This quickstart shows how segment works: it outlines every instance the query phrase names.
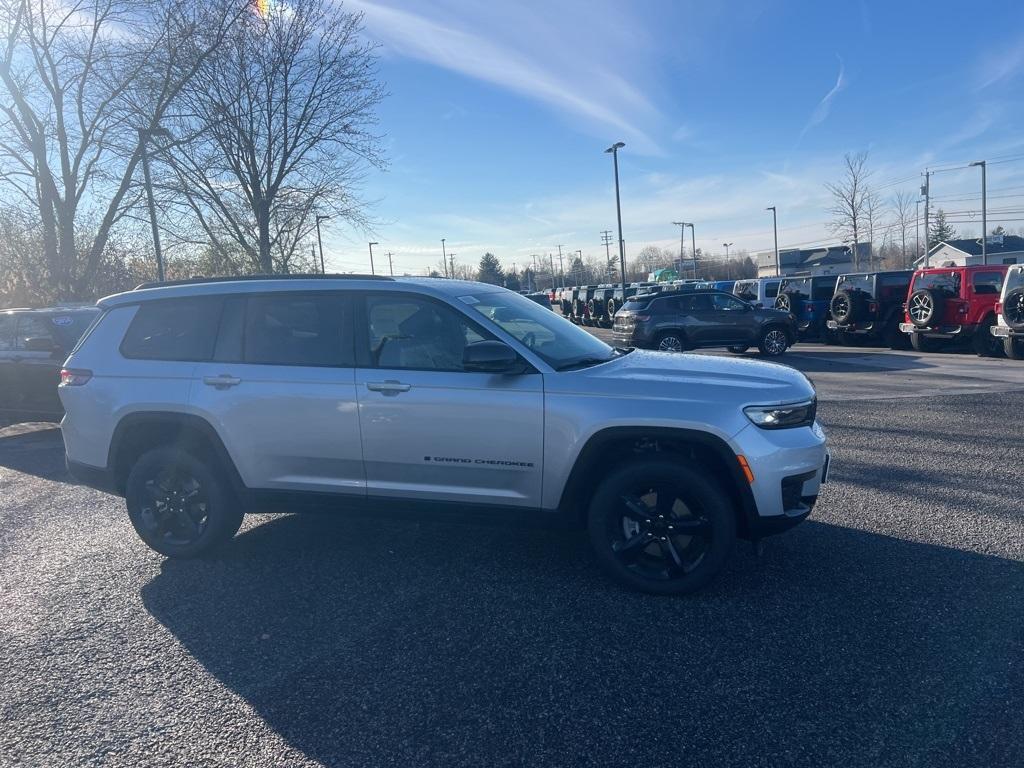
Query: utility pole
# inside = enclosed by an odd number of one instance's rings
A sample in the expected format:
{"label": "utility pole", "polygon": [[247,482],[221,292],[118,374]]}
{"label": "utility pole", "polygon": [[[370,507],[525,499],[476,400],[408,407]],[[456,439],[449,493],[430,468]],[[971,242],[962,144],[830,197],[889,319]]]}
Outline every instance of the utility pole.
{"label": "utility pole", "polygon": [[316,224],[317,238],[319,249],[321,269],[321,274],[325,274],[325,265],[322,244],[320,225],[321,221],[330,219],[330,215],[322,215],[318,214],[315,216]]}
{"label": "utility pole", "polygon": [[773,215],[774,250],[776,271],[776,277],[780,277],[780,266],[777,231],[777,217],[776,206],[773,205],[765,209],[771,211]]}
{"label": "utility pole", "polygon": [[[581,282],[582,276],[578,270],[574,270],[575,280],[577,284]],[[575,252],[579,260],[580,265],[582,266],[582,250],[578,249]]]}
{"label": "utility pole", "polygon": [[684,258],[685,228],[687,223],[680,221],[673,221],[672,224],[680,227],[681,232],[680,237],[679,266],[679,274],[682,274],[682,265]]}
{"label": "utility pole", "polygon": [[387,255],[389,262],[389,273],[393,278],[393,269],[392,252],[388,251]]}
{"label": "utility pole", "polygon": [[695,228],[693,223],[686,223],[685,226],[688,226],[691,230],[691,240],[692,256],[694,272],[694,278],[697,278],[697,259],[695,241]]}
{"label": "utility pole", "polygon": [[622,232],[621,208],[617,156],[617,151],[626,145],[621,141],[614,144],[605,151],[613,154],[617,216],[619,243],[620,258],[621,280],[623,295],[625,297],[626,285],[626,277],[624,253],[624,242]]}
{"label": "utility pole", "polygon": [[371,275],[375,275],[374,263],[373,256],[373,249],[372,251],[374,245],[380,245],[376,242],[368,242],[370,259],[371,271]]}
{"label": "utility pole", "polygon": [[[561,244],[557,245],[559,258],[559,270],[561,277],[561,287],[564,288],[564,273],[563,262],[562,247],[564,247]],[[552,272],[553,270],[553,262],[552,264]]]}
{"label": "utility pole", "polygon": [[554,291],[555,287],[556,274],[555,274],[553,262],[553,256],[549,251],[549,258],[551,271],[551,275],[552,291]]}
{"label": "utility pole", "polygon": [[612,260],[610,254],[610,244],[612,241],[612,232],[609,230],[605,230],[601,232],[602,240],[602,244],[604,244],[606,248],[606,274],[610,274],[612,271]]}
{"label": "utility pole", "polygon": [[165,279],[165,274],[156,215],[147,148],[147,141],[155,136],[169,137],[171,133],[165,128],[158,127],[154,128],[137,128],[145,184],[157,267],[157,281],[162,283]]}
{"label": "utility pole", "polygon": [[987,161],[978,161],[970,163],[970,167],[980,166],[982,175],[982,256],[984,265],[988,265],[987,248],[987,196],[986,173]]}
{"label": "utility pole", "polygon": [[452,253],[449,254],[450,264],[450,273],[451,279],[455,279],[454,258],[458,254]]}
{"label": "utility pole", "polygon": [[930,267],[929,242],[929,231],[928,233],[929,219],[930,191],[930,172],[925,170],[925,182],[921,189],[921,193],[925,198],[924,225],[924,242],[925,268]]}
{"label": "utility pole", "polygon": [[443,268],[445,271],[445,277],[448,278],[448,273],[447,256],[445,252],[445,238],[441,238],[443,256],[442,261]]}
{"label": "utility pole", "polygon": [[920,198],[915,201],[915,253],[917,258],[920,258],[921,254],[920,247],[920,205],[921,201]]}

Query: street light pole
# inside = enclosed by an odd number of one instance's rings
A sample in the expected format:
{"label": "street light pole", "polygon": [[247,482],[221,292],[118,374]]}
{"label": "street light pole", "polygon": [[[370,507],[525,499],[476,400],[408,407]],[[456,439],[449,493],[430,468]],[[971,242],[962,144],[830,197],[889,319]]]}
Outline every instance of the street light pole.
{"label": "street light pole", "polygon": [[165,279],[165,274],[156,215],[147,148],[147,141],[155,136],[170,137],[169,130],[157,126],[156,128],[138,128],[139,143],[150,218],[151,227],[157,266],[157,281],[162,283]]}
{"label": "street light pole", "polygon": [[324,215],[316,214],[316,227],[321,267],[321,273],[325,275],[325,265],[322,244],[320,222],[332,218],[328,215]]}
{"label": "street light pole", "polygon": [[695,280],[697,276],[697,261],[695,241],[695,229],[693,223],[685,223],[684,226],[688,226],[691,230],[691,245],[694,274]]}
{"label": "street light pole", "polygon": [[623,294],[625,297],[626,285],[626,278],[624,252],[624,243],[622,231],[622,226],[620,196],[617,156],[617,151],[625,146],[624,142],[619,141],[604,151],[613,154],[617,215],[619,243],[621,279]]}
{"label": "street light pole", "polygon": [[373,251],[372,249],[374,245],[380,245],[376,242],[368,242],[370,259],[371,269],[371,275],[375,275],[375,272],[373,256]]}
{"label": "street light pole", "polygon": [[925,182],[921,189],[921,193],[925,198],[924,223],[924,244],[925,268],[930,267],[929,244],[929,234],[928,230],[929,220],[930,194],[930,172],[925,170]]}
{"label": "street light pole", "polygon": [[777,231],[777,217],[776,206],[773,205],[765,209],[771,211],[773,215],[774,250],[776,271],[776,277],[780,277],[780,266]]}
{"label": "street light pole", "polygon": [[447,256],[445,250],[445,238],[441,238],[443,256],[442,261],[443,268],[445,272],[445,277],[448,278],[448,273]]}
{"label": "street light pole", "polygon": [[454,258],[458,254],[452,253],[448,255],[450,260],[450,275],[451,279],[455,279]]}
{"label": "street light pole", "polygon": [[563,246],[560,244],[556,247],[558,248],[559,262],[559,269],[561,280],[561,287],[565,288],[564,277],[563,257],[562,250]]}
{"label": "street light pole", "polygon": [[920,206],[921,200],[917,199],[915,202],[915,253],[916,257],[915,260],[921,256],[920,245]]}
{"label": "street light pole", "polygon": [[722,244],[724,245],[723,246],[726,250],[726,258],[728,261],[729,257],[729,248],[735,243],[731,243],[727,242]]}
{"label": "street light pole", "polygon": [[684,254],[685,232],[686,223],[681,221],[673,221],[672,224],[681,227],[680,240],[679,265],[679,273],[682,274],[682,263],[684,259]]}
{"label": "street light pole", "polygon": [[987,164],[985,160],[970,163],[970,167],[981,166],[982,182],[982,256],[984,265],[988,265],[987,250],[987,196],[986,173]]}

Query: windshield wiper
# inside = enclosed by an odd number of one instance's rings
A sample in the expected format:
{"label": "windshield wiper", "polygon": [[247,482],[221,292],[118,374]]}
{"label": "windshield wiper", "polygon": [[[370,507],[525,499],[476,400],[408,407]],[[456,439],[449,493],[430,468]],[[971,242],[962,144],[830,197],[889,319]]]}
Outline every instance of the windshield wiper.
{"label": "windshield wiper", "polygon": [[595,365],[607,362],[615,358],[613,357],[600,358],[592,357],[583,358],[571,361],[561,365],[556,368],[557,371],[565,371],[573,369],[589,367]]}

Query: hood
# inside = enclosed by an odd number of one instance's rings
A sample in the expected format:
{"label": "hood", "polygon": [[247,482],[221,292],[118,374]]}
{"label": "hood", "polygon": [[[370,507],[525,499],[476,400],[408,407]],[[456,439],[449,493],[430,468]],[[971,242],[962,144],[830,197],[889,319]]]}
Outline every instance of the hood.
{"label": "hood", "polygon": [[666,353],[641,350],[636,350],[607,363],[565,374],[565,387],[582,393],[611,394],[627,398],[658,398],[714,401],[718,403],[731,399],[738,406],[753,404],[768,405],[800,401],[814,395],[814,387],[803,373],[784,365],[742,358],[730,358],[684,353]]}

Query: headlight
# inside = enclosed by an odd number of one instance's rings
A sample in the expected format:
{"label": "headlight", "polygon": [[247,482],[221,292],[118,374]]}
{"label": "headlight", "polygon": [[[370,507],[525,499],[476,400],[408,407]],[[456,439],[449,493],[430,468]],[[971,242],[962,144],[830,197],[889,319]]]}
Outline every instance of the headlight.
{"label": "headlight", "polygon": [[816,397],[808,400],[796,403],[772,406],[748,406],[743,411],[751,422],[762,429],[780,429],[810,426],[814,423],[816,412]]}

